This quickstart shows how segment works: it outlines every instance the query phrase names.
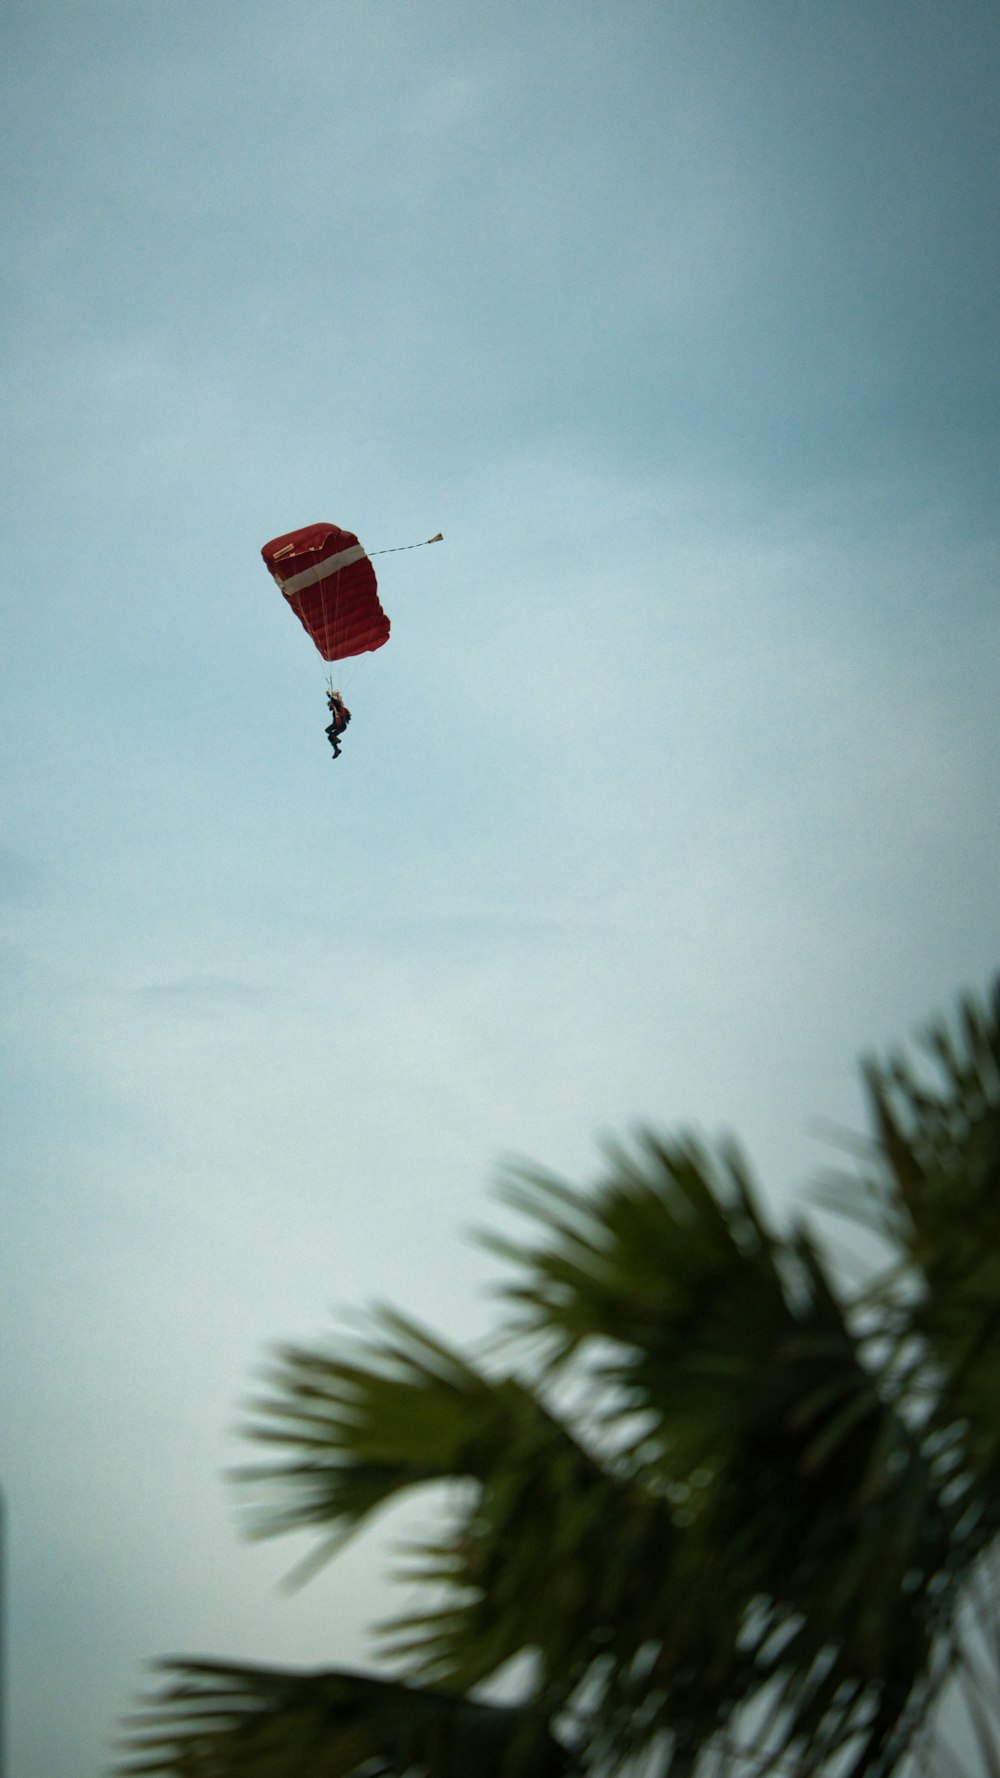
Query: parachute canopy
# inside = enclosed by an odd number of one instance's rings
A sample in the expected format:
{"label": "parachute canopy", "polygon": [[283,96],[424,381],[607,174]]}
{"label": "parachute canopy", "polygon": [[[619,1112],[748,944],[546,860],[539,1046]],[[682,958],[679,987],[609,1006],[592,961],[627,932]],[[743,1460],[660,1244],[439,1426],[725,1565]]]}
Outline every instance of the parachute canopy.
{"label": "parachute canopy", "polygon": [[264,545],[261,552],[265,563],[284,596],[311,637],[324,660],[337,661],[377,649],[389,639],[390,623],[378,600],[376,575],[368,556],[355,535],[329,523],[320,522],[276,538]]}

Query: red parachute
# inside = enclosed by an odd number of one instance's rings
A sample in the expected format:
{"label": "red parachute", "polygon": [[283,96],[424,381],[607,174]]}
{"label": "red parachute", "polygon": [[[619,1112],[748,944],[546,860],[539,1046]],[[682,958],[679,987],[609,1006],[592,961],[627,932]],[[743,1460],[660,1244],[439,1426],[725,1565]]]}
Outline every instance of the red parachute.
{"label": "red parachute", "polygon": [[378,600],[376,575],[365,550],[354,534],[322,521],[271,540],[261,548],[264,561],[282,593],[326,661],[337,661],[378,649],[389,640],[390,623]]}

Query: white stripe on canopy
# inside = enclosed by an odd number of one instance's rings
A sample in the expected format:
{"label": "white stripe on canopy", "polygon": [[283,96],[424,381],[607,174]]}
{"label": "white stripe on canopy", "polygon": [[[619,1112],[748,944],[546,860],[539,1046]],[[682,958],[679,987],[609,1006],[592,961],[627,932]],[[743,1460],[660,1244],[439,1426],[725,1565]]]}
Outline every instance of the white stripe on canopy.
{"label": "white stripe on canopy", "polygon": [[363,546],[359,543],[325,559],[286,580],[279,580],[282,592],[288,597],[317,584],[322,580],[351,564],[366,558],[366,552]]}

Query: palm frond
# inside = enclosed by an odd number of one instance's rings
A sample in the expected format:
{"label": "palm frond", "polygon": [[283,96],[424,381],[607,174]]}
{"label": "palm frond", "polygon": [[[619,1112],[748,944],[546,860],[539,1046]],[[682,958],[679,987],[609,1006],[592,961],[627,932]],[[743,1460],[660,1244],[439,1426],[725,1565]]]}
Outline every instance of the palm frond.
{"label": "palm frond", "polygon": [[497,1705],[348,1672],[293,1673],[253,1666],[184,1659],[162,1663],[168,1677],[161,1688],[130,1721],[125,1761],[117,1769],[122,1778],[354,1778],[408,1778],[421,1772],[438,1778],[569,1778],[576,1769],[567,1750],[555,1739],[539,1716],[529,1708]]}
{"label": "palm frond", "polygon": [[399,1617],[385,1627],[384,1656],[403,1660],[410,1675],[455,1686],[475,1686],[518,1654],[531,1651],[535,1659],[535,1695],[554,1710],[566,1704],[597,1662],[632,1657],[648,1633],[651,1603],[668,1597],[679,1533],[667,1503],[601,1467],[533,1397],[522,1391],[514,1400],[522,1412],[510,1415],[514,1433],[505,1460],[486,1478],[469,1512],[458,1520],[452,1534],[419,1549],[409,1575],[446,1594],[440,1607]]}
{"label": "palm frond", "polygon": [[979,1504],[975,1535],[967,1553],[970,1562],[1000,1530],[1000,1340],[1000,980],[982,1006],[968,997],[960,1004],[955,1031],[942,1021],[930,1027],[922,1042],[934,1069],[929,1080],[905,1057],[866,1065],[866,1082],[878,1139],[877,1161],[864,1178],[869,1193],[880,1202],[907,1265],[895,1297],[901,1306],[899,1344],[907,1343],[913,1412],[928,1420],[928,1434],[953,1447],[951,1467],[956,1468],[955,1433],[960,1433],[961,1463],[969,1493]]}
{"label": "palm frond", "polygon": [[282,1453],[275,1460],[241,1467],[235,1477],[254,1491],[249,1520],[252,1535],[268,1536],[309,1528],[322,1532],[324,1549],[330,1552],[376,1511],[406,1490],[481,1472],[485,1458],[483,1443],[503,1436],[497,1421],[498,1388],[460,1356],[416,1324],[387,1310],[372,1318],[369,1338],[337,1350],[282,1349],[267,1375],[268,1390],[251,1405],[248,1438]]}
{"label": "palm frond", "polygon": [[670,1362],[684,1348],[690,1324],[711,1314],[724,1316],[736,1284],[743,1299],[753,1290],[755,1317],[765,1328],[782,1309],[783,1288],[776,1264],[779,1247],[763,1221],[747,1171],[733,1148],[717,1156],[692,1139],[667,1144],[651,1132],[643,1132],[634,1150],[611,1149],[609,1172],[592,1193],[576,1192],[546,1175],[521,1171],[502,1186],[501,1197],[543,1226],[543,1240],[536,1245],[503,1243],[500,1248],[521,1274],[504,1292],[514,1312],[514,1332],[540,1333],[551,1343],[553,1365],[563,1365],[595,1342],[613,1342]]}
{"label": "palm frond", "polygon": [[343,1535],[395,1494],[427,1483],[465,1481],[469,1487],[452,1498],[446,1530],[417,1548],[403,1577],[423,1583],[435,1603],[401,1615],[382,1627],[382,1652],[413,1678],[469,1689],[527,1649],[537,1654],[540,1690],[565,1698],[575,1691],[614,1623],[634,1621],[652,1569],[665,1577],[676,1532],[668,1503],[601,1462],[531,1390],[512,1377],[490,1379],[398,1315],[373,1321],[370,1340],[350,1356],[294,1349],[284,1354],[250,1432],[281,1453],[274,1461],[241,1472],[254,1486],[261,1535],[308,1527],[320,1533],[317,1561],[331,1553],[331,1536]]}
{"label": "palm frond", "polygon": [[[769,1690],[781,1685],[785,1742],[817,1754],[854,1737],[875,1769],[905,1716],[952,1591],[943,1591],[954,1518],[942,1510],[932,1466],[894,1402],[882,1394],[845,1305],[806,1231],[780,1236],[767,1228],[745,1166],[731,1147],[717,1156],[690,1142],[670,1145],[647,1133],[634,1153],[619,1153],[598,1191],[574,1208],[568,1188],[521,1175],[507,1195],[544,1227],[536,1246],[509,1250],[522,1274],[511,1290],[517,1324],[533,1333],[552,1325],[557,1366],[595,1350],[595,1368],[620,1412],[639,1419],[643,1429],[630,1448],[631,1480],[672,1503],[677,1536],[659,1576],[649,1570],[639,1616],[656,1681],[632,1674],[636,1643],[613,1642],[605,1667],[604,1716],[618,1735],[634,1736],[638,1695],[647,1724],[680,1732],[689,1743]],[[692,1611],[677,1621],[676,1598],[688,1601]]]}

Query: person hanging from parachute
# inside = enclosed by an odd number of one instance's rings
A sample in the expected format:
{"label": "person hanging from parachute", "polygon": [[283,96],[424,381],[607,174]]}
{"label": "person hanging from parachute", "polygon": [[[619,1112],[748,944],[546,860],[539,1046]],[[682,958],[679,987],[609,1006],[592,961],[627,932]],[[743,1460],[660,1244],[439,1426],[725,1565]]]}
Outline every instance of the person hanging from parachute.
{"label": "person hanging from parachute", "polygon": [[327,693],[327,701],[332,720],[325,731],[331,743],[334,758],[339,757],[341,750],[339,741],[351,719],[351,714],[338,691],[331,688]]}
{"label": "person hanging from parachute", "polygon": [[[262,547],[261,555],[273,579],[326,662],[342,661],[382,647],[389,639],[390,623],[378,599],[376,574],[366,551],[355,534],[323,521],[273,539]],[[331,718],[326,730],[335,758],[340,757],[340,739],[352,717],[339,692],[335,691],[328,680],[327,700]],[[440,533],[424,541],[431,543],[444,540]]]}

